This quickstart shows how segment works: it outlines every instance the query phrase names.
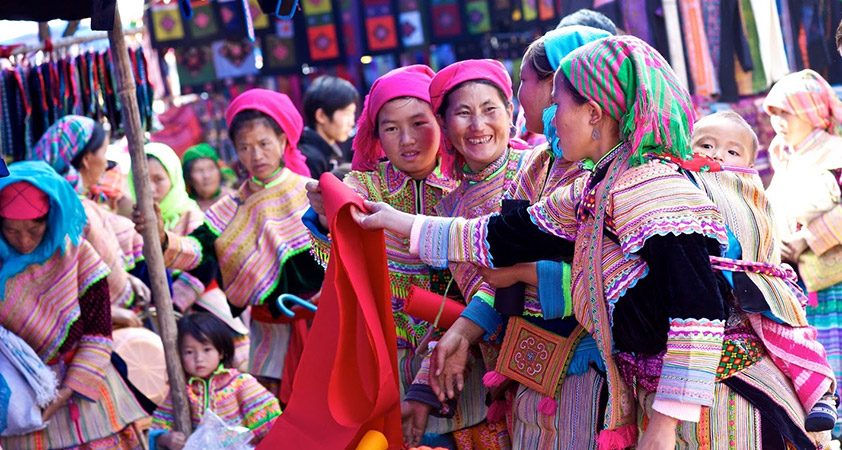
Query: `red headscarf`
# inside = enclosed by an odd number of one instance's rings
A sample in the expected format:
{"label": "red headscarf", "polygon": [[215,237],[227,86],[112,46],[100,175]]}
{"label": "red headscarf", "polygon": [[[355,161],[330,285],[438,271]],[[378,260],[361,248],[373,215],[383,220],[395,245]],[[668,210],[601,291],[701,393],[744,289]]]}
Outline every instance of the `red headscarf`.
{"label": "red headscarf", "polygon": [[354,155],[352,162],[352,170],[369,171],[374,169],[378,161],[385,156],[383,149],[375,133],[377,117],[381,108],[389,101],[401,97],[413,97],[430,103],[429,85],[435,73],[426,65],[412,65],[392,70],[379,78],[374,82],[365,100],[358,124],[358,130],[353,142]]}
{"label": "red headscarf", "polygon": [[487,59],[475,59],[456,62],[440,70],[433,78],[429,86],[430,99],[433,109],[437,113],[447,93],[460,83],[473,80],[488,80],[503,90],[507,99],[511,102],[513,94],[512,81],[504,65],[497,60]]}
{"label": "red headscarf", "polygon": [[243,110],[252,109],[265,113],[277,123],[287,136],[287,145],[284,151],[283,158],[285,166],[297,174],[309,177],[311,173],[306,165],[306,159],[297,148],[300,137],[304,127],[302,117],[288,96],[284,94],[264,89],[251,89],[236,97],[230,104],[226,111],[225,118],[229,128],[235,115]]}
{"label": "red headscarf", "polygon": [[7,186],[0,191],[0,217],[19,220],[33,220],[44,216],[50,211],[50,200],[47,194],[32,184],[26,181],[18,181]]}

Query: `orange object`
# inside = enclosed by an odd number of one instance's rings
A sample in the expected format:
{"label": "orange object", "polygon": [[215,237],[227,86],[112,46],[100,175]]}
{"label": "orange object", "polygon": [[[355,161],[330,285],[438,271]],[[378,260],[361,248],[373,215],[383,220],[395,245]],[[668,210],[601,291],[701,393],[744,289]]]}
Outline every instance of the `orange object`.
{"label": "orange object", "polygon": [[150,400],[158,406],[164,401],[169,391],[168,379],[163,344],[159,336],[146,328],[122,328],[113,330],[112,335],[114,346],[114,351],[126,362],[129,380]]}
{"label": "orange object", "polygon": [[362,199],[331,174],[325,173],[320,179],[332,240],[331,255],[319,304],[298,368],[288,406],[257,449],[299,449],[318,450],[355,449],[369,430],[380,431],[386,439],[388,450],[399,450],[402,444],[402,435],[399,402],[396,341],[383,233],[364,231],[355,223],[350,213],[351,205],[364,209]]}
{"label": "orange object", "polygon": [[[466,307],[460,303],[449,298],[445,299],[442,295],[436,294],[416,286],[411,286],[404,307],[404,312],[411,316],[425,321],[431,324],[435,323],[436,319],[441,309],[441,315],[438,322],[438,326],[442,328],[450,328]],[[444,298],[444,306],[442,309],[442,302]]]}

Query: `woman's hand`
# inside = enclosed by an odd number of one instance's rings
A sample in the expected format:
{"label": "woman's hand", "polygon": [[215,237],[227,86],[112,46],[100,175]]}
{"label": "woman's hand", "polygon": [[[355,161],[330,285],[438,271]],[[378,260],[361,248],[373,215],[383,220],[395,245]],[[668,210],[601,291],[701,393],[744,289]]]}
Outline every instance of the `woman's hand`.
{"label": "woman's hand", "polygon": [[330,228],[326,217],[326,213],[324,205],[323,198],[318,181],[314,180],[308,182],[305,186],[307,193],[307,197],[311,207],[318,214],[320,225],[325,229]]}
{"label": "woman's hand", "polygon": [[136,277],[130,274],[127,274],[129,282],[135,295],[135,304],[142,306],[146,305],[151,298],[151,290],[143,281]]}
{"label": "woman's hand", "polygon": [[678,423],[678,419],[663,414],[656,411],[654,411],[647,426],[646,430],[641,437],[636,450],[674,450],[676,445],[676,427]]}
{"label": "woman's hand", "polygon": [[113,306],[111,307],[112,323],[119,327],[142,327],[143,323],[135,313],[128,309]]}
{"label": "woman's hand", "polygon": [[513,285],[519,282],[523,282],[537,286],[537,263],[523,263],[508,267],[493,269],[482,267],[479,268],[479,272],[485,282],[495,289],[505,288]]}
{"label": "woman's hand", "polygon": [[806,239],[800,233],[795,233],[782,239],[781,256],[784,261],[786,261],[797,264],[799,258],[802,253],[808,249],[808,245]]}
{"label": "woman's hand", "polygon": [[430,385],[440,401],[444,402],[448,398],[452,399],[464,386],[464,377],[467,365],[469,348],[472,344],[479,341],[485,333],[483,329],[468,319],[460,317],[438,342],[433,350],[430,366]]}
{"label": "woman's hand", "polygon": [[55,413],[59,408],[66,404],[72,394],[72,390],[66,387],[62,387],[58,389],[58,397],[51,403],[42,411],[42,423],[46,423]]}
{"label": "woman's hand", "polygon": [[410,447],[415,447],[419,445],[424,435],[429,415],[432,408],[430,406],[423,403],[411,400],[406,400],[401,402],[401,411],[403,435],[404,442]]}
{"label": "woman's hand", "polygon": [[[159,205],[157,203],[153,204],[156,215],[158,232],[161,246],[163,247],[167,241],[167,236],[165,232],[161,212]],[[138,233],[142,233],[146,225],[145,220],[142,216],[136,203],[133,208],[132,216],[132,220],[135,224],[135,228]]]}
{"label": "woman's hand", "polygon": [[156,439],[156,445],[173,450],[180,450],[184,447],[186,440],[184,433],[180,432],[172,432],[159,435]]}
{"label": "woman's hand", "polygon": [[361,211],[357,208],[352,206],[351,211],[352,216],[357,223],[364,229],[372,231],[385,229],[407,237],[410,235],[413,223],[416,216],[411,214],[405,213],[397,210],[385,203],[365,201],[364,205],[368,212]]}

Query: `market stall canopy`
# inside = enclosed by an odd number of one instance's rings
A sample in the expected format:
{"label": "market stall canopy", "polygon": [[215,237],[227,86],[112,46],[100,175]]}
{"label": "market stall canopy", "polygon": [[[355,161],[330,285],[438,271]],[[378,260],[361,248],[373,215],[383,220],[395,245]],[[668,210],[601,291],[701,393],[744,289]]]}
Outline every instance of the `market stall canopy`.
{"label": "market stall canopy", "polygon": [[72,20],[79,20],[91,17],[91,29],[96,30],[108,31],[113,29],[114,23],[116,0],[39,0],[34,2],[17,0],[0,0],[0,19],[21,20],[44,22],[55,19]]}

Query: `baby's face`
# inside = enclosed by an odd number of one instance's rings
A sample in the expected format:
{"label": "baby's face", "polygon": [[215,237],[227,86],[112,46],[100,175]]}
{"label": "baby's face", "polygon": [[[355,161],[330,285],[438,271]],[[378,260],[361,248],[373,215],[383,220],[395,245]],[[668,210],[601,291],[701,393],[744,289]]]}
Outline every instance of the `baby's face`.
{"label": "baby's face", "polygon": [[720,118],[708,118],[698,124],[691,141],[692,152],[703,154],[725,165],[749,168],[753,167],[754,157],[752,153],[753,139],[750,132],[740,125],[728,119]]}

